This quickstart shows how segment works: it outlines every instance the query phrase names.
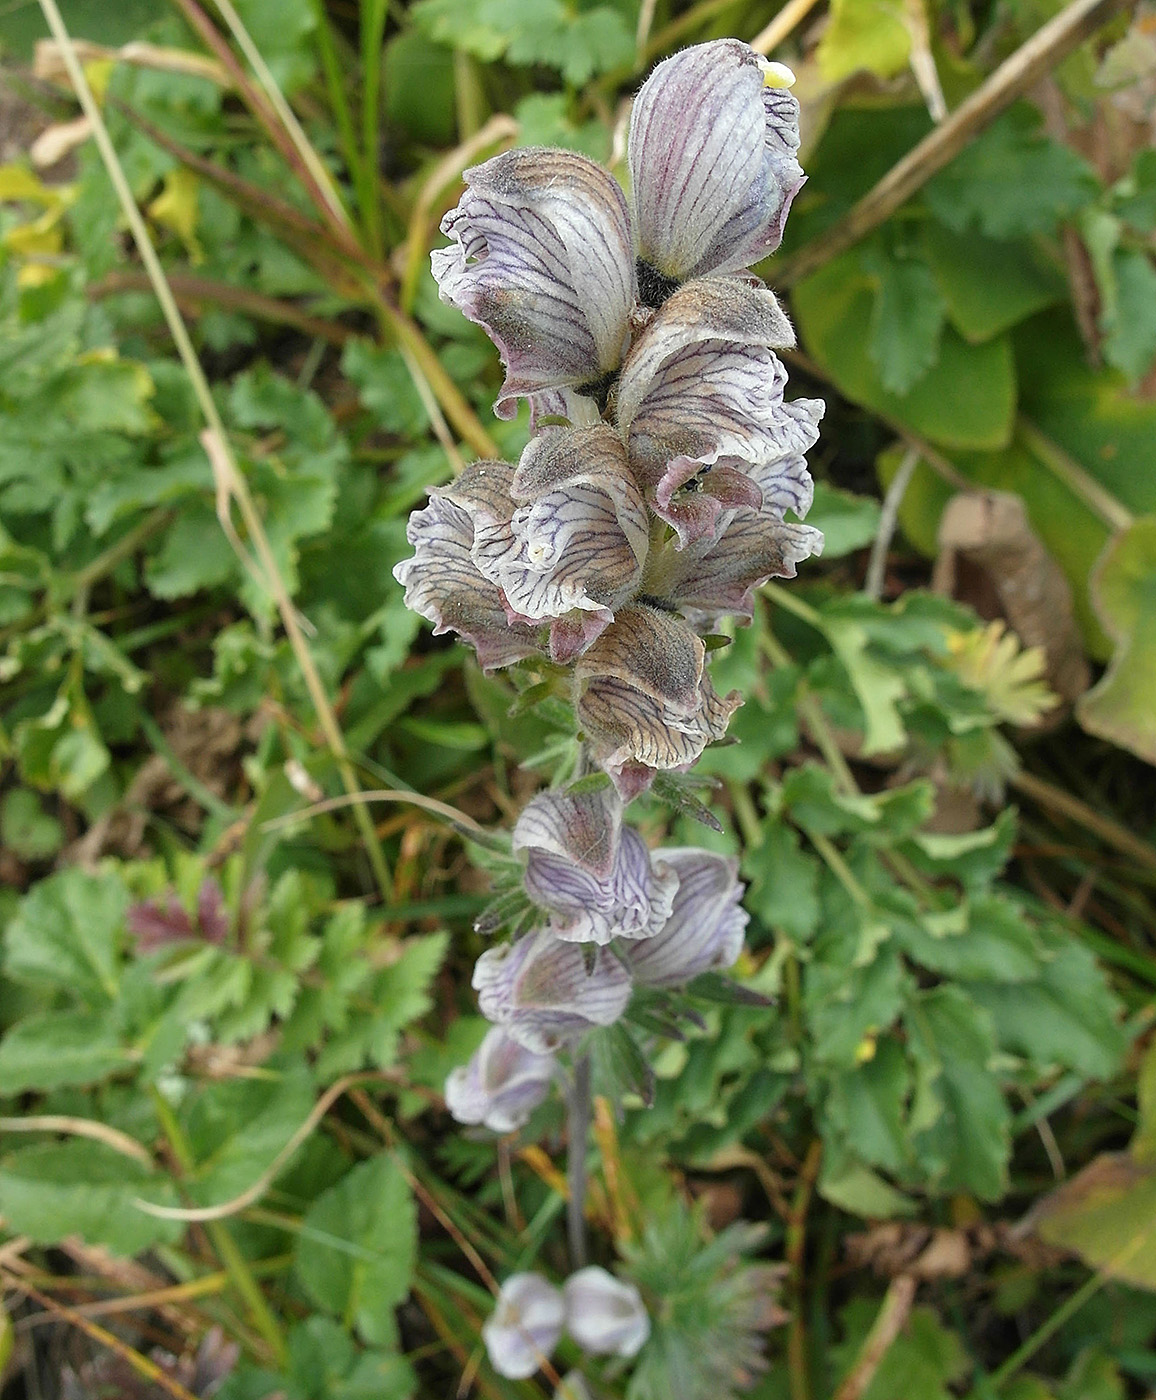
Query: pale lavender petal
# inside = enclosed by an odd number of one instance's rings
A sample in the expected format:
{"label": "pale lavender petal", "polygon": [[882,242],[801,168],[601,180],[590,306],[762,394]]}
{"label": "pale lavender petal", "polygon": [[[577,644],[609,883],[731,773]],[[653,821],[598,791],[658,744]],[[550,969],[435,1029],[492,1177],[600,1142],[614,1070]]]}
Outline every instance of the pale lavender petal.
{"label": "pale lavender petal", "polygon": [[480,1009],[489,1019],[505,1027],[509,1035],[530,1050],[545,1055],[596,1026],[612,1025],[624,1013],[631,994],[631,979],[619,960],[605,949],[598,949],[591,969],[588,973],[583,950],[575,944],[561,941],[545,930],[483,953],[475,967],[472,984],[478,992]]}
{"label": "pale lavender petal", "polygon": [[502,418],[514,416],[517,397],[568,386],[603,400],[623,354],[634,289],[633,256],[628,214],[623,193],[609,173],[583,156],[560,150],[524,148],[508,151],[464,173],[467,189],[459,204],[442,222],[442,231],[455,241],[430,256],[441,296],[486,330],[498,348],[508,373],[494,410]]}
{"label": "pale lavender petal", "polygon": [[737,861],[699,848],[665,848],[660,855],[676,870],[680,881],[669,923],[654,938],[630,946],[628,957],[633,976],[646,986],[679,986],[705,971],[731,967],[740,955],[748,916],[740,903],[745,888],[737,878]]}
{"label": "pale lavender petal", "polygon": [[648,548],[649,528],[646,506],[628,468],[624,446],[612,427],[601,425],[580,429],[550,428],[531,440],[516,471],[503,463],[474,463],[443,494],[471,513],[474,528],[473,561],[482,575],[500,590],[511,623],[558,622],[551,630],[551,656],[564,663],[590,644],[614,617],[614,609],[636,592]]}
{"label": "pale lavender petal", "polygon": [[765,507],[762,511],[738,510],[728,513],[721,522],[718,540],[705,536],[681,550],[666,547],[651,554],[645,586],[648,594],[660,598],[679,610],[697,627],[714,629],[725,615],[753,616],[753,590],[772,577],[794,578],[798,562],[822,552],[823,537],[820,531],[806,525],[783,522]]}
{"label": "pale lavender petal", "polygon": [[481,1330],[492,1366],[499,1375],[511,1379],[527,1379],[535,1375],[557,1344],[564,1326],[565,1306],[562,1293],[539,1274],[518,1272],[504,1282],[497,1297],[495,1309]]}
{"label": "pale lavender petal", "polygon": [[505,666],[530,655],[543,653],[541,629],[520,624],[510,625],[499,591],[482,576],[472,561],[473,527],[470,515],[446,496],[434,491],[427,507],[410,515],[406,535],[416,554],[395,566],[394,576],[405,588],[405,605],[433,623],[435,636],[453,630],[475,647],[480,664],[487,669]]}
{"label": "pale lavender petal", "polygon": [[591,1355],[612,1355],[627,1358],[635,1356],[649,1337],[651,1321],[636,1285],[619,1280],[599,1266],[590,1266],[570,1275],[563,1288],[566,1313],[565,1328],[582,1349]]}
{"label": "pale lavender petal", "polygon": [[621,823],[621,804],[613,791],[609,788],[573,796],[548,791],[530,801],[514,828],[513,850],[528,852],[525,887],[533,900],[551,912],[551,929],[560,939],[604,945],[616,937],[630,939],[647,938],[664,926],[672,906],[678,879],[664,862],[652,862],[650,851],[639,833]]}
{"label": "pale lavender petal", "polygon": [[446,1106],[457,1121],[467,1124],[481,1124],[495,1132],[505,1134],[523,1126],[548,1093],[556,1072],[554,1057],[534,1054],[509,1037],[501,1027],[495,1026],[488,1033],[469,1063],[452,1071],[445,1083]]}
{"label": "pale lavender petal", "polygon": [[632,115],[629,146],[639,257],[639,282],[643,300],[654,306],[682,280],[746,268],[779,247],[789,206],[805,179],[796,157],[799,144],[798,103],[785,89],[766,85],[768,62],[739,40],[722,39],[683,50],[658,65],[637,96]]}
{"label": "pale lavender petal", "polygon": [[[682,545],[718,529],[723,511],[740,505],[784,507],[809,504],[810,486],[802,456],[817,440],[822,404],[811,399],[784,404],[785,370],[770,346],[794,343],[790,327],[770,292],[731,279],[694,282],[672,295],[637,340],[623,369],[618,396],[618,419],[635,475],[656,512],[676,528]],[[781,470],[767,470],[773,464],[784,464]]]}
{"label": "pale lavender petal", "polygon": [[731,713],[742,703],[737,691],[720,699],[705,672],[705,646],[681,617],[646,604],[621,610],[614,623],[575,664],[576,710],[596,761],[608,772],[625,802],[645,788],[657,770],[686,769],[698,759],[707,743],[724,737]]}

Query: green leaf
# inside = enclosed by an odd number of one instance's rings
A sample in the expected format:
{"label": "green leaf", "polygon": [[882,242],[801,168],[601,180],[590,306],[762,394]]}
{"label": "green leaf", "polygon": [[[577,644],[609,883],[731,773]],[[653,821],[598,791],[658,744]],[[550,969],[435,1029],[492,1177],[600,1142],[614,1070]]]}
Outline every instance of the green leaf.
{"label": "green leaf", "polygon": [[1039,133],[1039,115],[1023,104],[1005,114],[965,147],[961,153],[926,185],[923,195],[935,216],[958,234],[975,227],[994,240],[1055,231],[1059,223],[1096,198],[1099,183],[1087,162],[1070,148]]}
{"label": "green leaf", "polygon": [[1105,360],[1123,372],[1131,385],[1135,386],[1147,373],[1156,358],[1156,269],[1149,254],[1139,251],[1117,251],[1111,263],[1116,293],[1115,314],[1102,320],[1101,327],[1105,332],[1103,351]]}
{"label": "green leaf", "polygon": [[1141,1162],[1128,1153],[1100,1154],[1084,1169],[1037,1205],[1031,1217],[1037,1233],[1050,1244],[1078,1253],[1091,1267],[1104,1270],[1110,1277],[1156,1291],[1156,1166],[1151,1161]]}
{"label": "green leaf", "polygon": [[98,1142],[75,1139],[18,1149],[0,1158],[0,1210],[10,1231],[26,1234],[39,1243],[53,1244],[70,1235],[79,1235],[91,1244],[103,1245],[117,1254],[129,1258],[159,1243],[177,1243],[184,1231],[182,1223],[157,1219],[139,1210],[132,1202],[138,1196],[171,1205],[177,1200],[170,1178],[152,1174],[139,1163]]}
{"label": "green leaf", "polygon": [[1010,345],[1001,336],[972,347],[948,326],[943,330],[937,363],[903,397],[888,391],[867,349],[872,340],[872,320],[875,299],[871,275],[863,269],[857,252],[852,250],[793,287],[792,302],[805,347],[831,377],[837,388],[852,401],[887,415],[937,443],[956,448],[993,448],[1005,444],[1010,436],[1015,399],[1015,380]]}
{"label": "green leaf", "polygon": [[911,958],[926,968],[954,978],[1016,984],[1011,996],[1013,1001],[1024,983],[1034,981],[1045,964],[1046,955],[1042,942],[1027,923],[1021,910],[1007,901],[989,897],[977,900],[963,911],[966,915],[955,929],[948,931],[928,920],[918,923],[909,920],[899,921],[895,934]]}
{"label": "green leaf", "polygon": [[5,970],[9,976],[73,994],[90,1003],[99,1006],[117,997],[120,970],[118,957],[128,896],[121,882],[113,875],[92,876],[74,868],[62,871],[37,884],[25,898],[7,930]]}
{"label": "green leaf", "polygon": [[1139,519],[1111,541],[1097,565],[1092,580],[1092,592],[1102,623],[1117,646],[1107,670],[1096,686],[1079,698],[1075,712],[1083,728],[1132,751],[1151,763],[1156,763],[1156,515]]}
{"label": "green leaf", "polygon": [[803,1006],[817,1062],[850,1069],[875,1050],[875,1037],[894,1022],[910,992],[911,982],[896,951],[886,946],[865,966],[849,967],[842,963],[813,962],[805,971]]}
{"label": "green leaf", "polygon": [[890,257],[876,246],[869,257],[865,249],[861,256],[862,264],[877,280],[867,350],[878,371],[881,386],[888,393],[904,396],[937,364],[946,313],[946,304],[928,264],[919,259]]}
{"label": "green leaf", "polygon": [[408,438],[419,437],[428,430],[429,418],[404,359],[398,350],[378,347],[366,341],[355,339],[348,342],[343,352],[341,364],[342,372],[357,386],[361,402],[379,426],[387,432]]}
{"label": "green leaf", "polygon": [[903,1166],[908,1155],[904,1117],[905,1103],[910,1085],[910,1074],[903,1051],[897,1041],[890,1037],[880,1040],[872,1058],[853,1070],[845,1071],[832,1077],[824,1106],[825,1138],[829,1132],[840,1135],[860,1159],[871,1165],[895,1172]]}
{"label": "green leaf", "polygon": [[1156,150],[1142,150],[1137,156],[1131,172],[1114,206],[1117,215],[1139,232],[1148,234],[1156,232]]}
{"label": "green leaf", "polygon": [[63,843],[63,830],[59,821],[44,811],[39,798],[26,788],[13,788],[5,795],[0,807],[0,842],[23,860],[31,861],[44,860],[57,852]]}
{"label": "green leaf", "polygon": [[0,1094],[14,1095],[33,1090],[46,1091],[70,1085],[92,1084],[131,1064],[133,1060],[121,1044],[115,1026],[106,1012],[51,1011],[19,1021],[0,1039]]}
{"label": "green leaf", "polygon": [[1110,991],[1091,951],[1064,931],[1060,933],[1055,946],[1041,963],[1037,980],[1010,985],[972,983],[968,988],[971,998],[991,1015],[1001,1045],[1023,1055],[1041,1067],[1061,1064],[1091,1078],[1109,1079],[1117,1072],[1129,1040],[1119,1021],[1121,1007]]}
{"label": "green leaf", "polygon": [[943,297],[951,324],[972,344],[990,339],[1037,311],[1063,299],[1067,291],[1061,274],[1028,242],[997,242],[973,233],[959,234],[930,219],[922,229],[922,246]]}
{"label": "green leaf", "polygon": [[911,47],[910,32],[904,22],[902,7],[898,0],[832,0],[830,21],[820,41],[817,56],[823,76],[829,83],[836,83],[860,70],[866,70],[885,78],[894,76],[906,67]]}
{"label": "green leaf", "polygon": [[743,870],[753,879],[743,903],[769,929],[801,942],[809,940],[818,926],[820,915],[818,892],[819,865],[816,858],[802,851],[798,835],[788,826],[775,818],[769,817],[762,823],[763,841],[759,846],[747,848]]}
{"label": "green leaf", "polygon": [[1007,1163],[1010,1147],[1010,1114],[990,1066],[996,1047],[993,1029],[988,1015],[959,988],[945,986],[919,995],[907,1010],[905,1021],[916,1072],[916,1090],[911,1109],[912,1144],[915,1155],[939,1191],[967,1190],[986,1200],[997,1200],[1007,1188]]}
{"label": "green leaf", "polygon": [[824,532],[823,558],[828,559],[840,558],[872,543],[878,530],[880,505],[874,497],[859,495],[817,480],[813,503],[807,515],[807,522]]}
{"label": "green leaf", "polygon": [[884,1219],[913,1214],[917,1208],[915,1202],[896,1189],[868,1167],[842,1154],[826,1151],[817,1189],[824,1198],[845,1211],[873,1219]]}
{"label": "green leaf", "polygon": [[390,1346],[397,1340],[395,1309],[409,1295],[418,1244],[416,1208],[407,1182],[395,1157],[384,1154],[355,1167],[339,1183],[319,1196],[306,1212],[295,1252],[294,1273],[310,1299],[320,1308],[354,1325],[367,1342]]}
{"label": "green leaf", "polygon": [[[887,1349],[870,1383],[862,1393],[862,1400],[951,1400],[953,1383],[962,1379],[969,1369],[969,1358],[959,1336],[943,1327],[931,1308],[918,1307],[913,1309],[905,1325]],[[846,1372],[853,1366],[877,1313],[878,1305],[867,1299],[855,1299],[841,1313],[846,1339],[833,1349],[836,1372]]]}

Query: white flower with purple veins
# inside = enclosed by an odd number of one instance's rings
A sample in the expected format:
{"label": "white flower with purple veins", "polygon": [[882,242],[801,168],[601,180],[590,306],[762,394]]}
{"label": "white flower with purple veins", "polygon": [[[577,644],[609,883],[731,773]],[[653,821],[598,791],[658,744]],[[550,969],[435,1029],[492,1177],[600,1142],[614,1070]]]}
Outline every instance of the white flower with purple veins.
{"label": "white flower with purple veins", "polygon": [[[394,577],[405,587],[404,604],[434,624],[435,636],[454,630],[473,645],[484,669],[504,667],[533,654],[544,654],[541,626],[511,623],[499,590],[482,575],[473,561],[474,529],[470,514],[445,494],[432,491],[429,506],[410,515],[406,535],[416,554],[395,566]],[[477,469],[506,464],[477,464]]]}
{"label": "white flower with purple veins", "polygon": [[798,103],[783,86],[791,81],[788,70],[767,61],[740,40],[724,39],[683,50],[658,65],[637,97],[632,114],[629,143],[639,264],[638,277],[644,304],[655,306],[683,280],[742,270],[778,249],[790,204],[806,179],[796,158],[799,145]]}
{"label": "white flower with purple veins", "polygon": [[640,833],[622,823],[622,804],[610,786],[577,795],[549,791],[534,798],[522,812],[513,831],[513,850],[528,854],[524,884],[529,897],[550,913],[550,929],[559,939],[605,945],[615,937],[633,940],[649,938],[663,928],[671,913],[678,881],[673,869],[662,860],[654,860]]}
{"label": "white flower with purple veins", "polygon": [[609,950],[598,948],[589,971],[581,946],[560,940],[547,929],[483,953],[475,966],[472,981],[483,1015],[500,1025],[519,1043],[537,1054],[548,1054],[596,1027],[611,1025],[621,1017],[630,999],[632,984],[628,971]]}
{"label": "white flower with purple veins", "polygon": [[566,663],[612,622],[616,608],[637,591],[648,549],[649,521],[644,501],[627,465],[623,443],[608,425],[595,425],[584,429],[550,428],[529,442],[516,469],[504,463],[481,463],[468,467],[452,486],[433,492],[469,513],[473,526],[472,562],[485,578],[498,588],[511,625],[550,626],[550,654],[555,661]]}
{"label": "white flower with purple veins", "polygon": [[820,400],[783,401],[786,372],[771,347],[794,345],[794,334],[772,293],[735,279],[715,278],[692,282],[670,295],[636,342],[623,368],[617,394],[618,423],[636,477],[655,513],[678,531],[680,546],[708,534],[717,538],[720,517],[727,508],[765,509],[771,519],[781,521],[786,507],[803,516],[811,503],[813,484],[802,456],[816,441],[824,406]]}
{"label": "white flower with purple veins", "polygon": [[509,151],[465,172],[466,194],[440,225],[454,243],[432,253],[432,267],[442,297],[484,328],[499,349],[507,374],[494,410],[501,419],[515,416],[517,398],[549,390],[570,390],[602,401],[625,351],[635,288],[629,215],[621,188],[607,172],[588,158],[561,150],[526,148]]}
{"label": "white flower with purple veins", "polygon": [[737,861],[699,848],[668,848],[656,853],[676,871],[680,881],[669,921],[655,937],[629,946],[626,954],[632,975],[641,984],[659,987],[681,986],[703,972],[730,968],[740,956],[748,915],[740,905],[745,886],[737,879]]}
{"label": "white flower with purple veins", "polygon": [[512,1275],[501,1286],[494,1311],[483,1325],[482,1334],[492,1366],[499,1375],[511,1379],[526,1379],[535,1375],[557,1344],[564,1326],[565,1306],[562,1293],[540,1275],[527,1272]]}
{"label": "white flower with purple veins", "polygon": [[742,702],[737,690],[722,698],[716,692],[705,669],[706,647],[684,619],[660,607],[636,604],[620,611],[614,622],[576,662],[574,673],[577,715],[595,760],[607,771],[624,803],[648,788],[658,770],[687,770],[699,757],[708,743],[724,737],[730,717]]}
{"label": "white flower with purple veins", "polygon": [[556,1062],[552,1056],[535,1054],[514,1040],[499,1026],[494,1026],[488,1033],[467,1065],[453,1070],[446,1080],[445,1097],[448,1110],[458,1122],[470,1125],[480,1124],[497,1133],[506,1134],[522,1127],[549,1092],[556,1074]]}
{"label": "white flower with purple veins", "polygon": [[564,1285],[565,1319],[566,1329],[583,1350],[592,1355],[613,1355],[624,1358],[635,1357],[650,1335],[649,1317],[637,1286],[618,1279],[600,1267],[590,1266],[571,1275]]}

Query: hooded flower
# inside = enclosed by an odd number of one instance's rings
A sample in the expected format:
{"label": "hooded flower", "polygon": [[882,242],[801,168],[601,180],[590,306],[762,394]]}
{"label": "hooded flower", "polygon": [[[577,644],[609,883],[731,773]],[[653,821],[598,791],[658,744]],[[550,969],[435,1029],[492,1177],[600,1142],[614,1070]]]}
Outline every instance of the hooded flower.
{"label": "hooded flower", "polygon": [[624,802],[648,788],[657,770],[689,769],[709,742],[724,737],[731,713],[742,703],[738,691],[720,699],[705,669],[705,646],[681,617],[650,605],[636,604],[619,612],[614,622],[578,660],[575,666],[576,710],[595,759],[609,773]]}
{"label": "hooded flower", "polygon": [[635,206],[639,284],[644,304],[655,306],[684,280],[745,269],[778,248],[790,205],[805,179],[795,156],[799,146],[799,103],[783,88],[783,71],[737,39],[723,39],[685,49],[656,66],[634,103],[629,140],[629,157]]}
{"label": "hooded flower", "polygon": [[500,418],[514,417],[517,397],[545,390],[569,389],[604,401],[607,386],[624,353],[634,292],[632,244],[625,197],[612,175],[585,157],[561,150],[528,148],[511,150],[465,172],[466,194],[440,225],[454,243],[432,254],[433,271],[442,297],[484,328],[499,349],[507,374],[494,410]]}
{"label": "hooded flower", "polygon": [[[812,526],[783,522],[778,507],[766,504],[769,491],[760,510],[732,509],[720,515],[718,539],[706,534],[682,549],[667,547],[651,551],[642,588],[646,594],[669,602],[698,629],[716,631],[722,618],[733,615],[749,620],[753,615],[754,589],[771,578],[795,578],[797,564],[810,556],[822,554],[823,534]],[[761,473],[757,470],[751,474],[757,485]],[[793,475],[789,468],[782,474],[789,480]],[[780,463],[768,470],[777,471]]]}
{"label": "hooded flower", "polygon": [[540,1275],[528,1272],[511,1275],[500,1288],[494,1311],[481,1329],[492,1366],[499,1375],[511,1379],[526,1379],[534,1375],[556,1346],[562,1332],[565,1310],[562,1293]]}
{"label": "hooded flower", "polygon": [[824,404],[817,400],[783,401],[786,372],[771,346],[793,346],[794,334],[772,293],[734,279],[706,279],[687,285],[669,297],[635,343],[623,369],[617,399],[618,422],[635,475],[654,511],[676,529],[681,545],[717,532],[723,511],[736,507],[761,508],[778,520],[788,506],[802,516],[810,505],[813,486],[802,454],[816,442]]}
{"label": "hooded flower", "polygon": [[511,623],[531,625],[550,622],[550,651],[554,661],[569,661],[613,620],[614,610],[637,590],[647,552],[649,528],[645,504],[629,470],[621,439],[606,425],[577,429],[549,428],[529,442],[516,470],[503,463],[481,463],[468,467],[454,484],[438,493],[470,513],[474,532],[471,560],[487,580],[499,588]]}
{"label": "hooded flower", "polygon": [[525,807],[513,831],[513,850],[528,853],[524,887],[532,899],[551,913],[550,930],[562,940],[605,944],[614,938],[644,939],[660,931],[671,913],[678,878],[666,863],[654,860],[640,833],[622,823],[622,805],[612,788],[607,786],[597,791],[573,795],[557,792],[542,793]]}
{"label": "hooded flower", "polygon": [[[435,636],[454,630],[475,647],[480,664],[486,669],[506,666],[527,656],[543,653],[541,628],[521,623],[511,624],[498,589],[483,577],[473,562],[474,529],[470,514],[445,494],[434,491],[427,507],[410,515],[406,535],[416,554],[395,566],[394,576],[405,588],[405,605],[433,623]],[[475,470],[506,465],[500,464],[477,464]]]}
{"label": "hooded flower", "polygon": [[590,1266],[573,1274],[564,1284],[565,1320],[566,1329],[583,1350],[592,1355],[612,1355],[627,1358],[635,1357],[650,1335],[650,1320],[636,1285],[621,1281],[600,1267]]}
{"label": "hooded flower", "polygon": [[665,987],[682,985],[705,971],[730,968],[740,955],[748,916],[740,902],[745,888],[737,878],[737,861],[699,848],[674,848],[662,850],[661,857],[678,873],[679,885],[670,919],[656,937],[631,946],[627,955],[633,977],[643,985]]}
{"label": "hooded flower", "polygon": [[445,1093],[447,1107],[457,1121],[466,1124],[481,1124],[495,1132],[505,1134],[523,1126],[548,1093],[556,1071],[554,1057],[535,1054],[510,1038],[501,1027],[494,1026],[467,1065],[453,1070],[446,1080]]}
{"label": "hooded flower", "polygon": [[599,948],[589,971],[581,948],[572,943],[559,941],[550,931],[545,930],[486,952],[477,961],[472,980],[483,1015],[506,1028],[509,1035],[523,1046],[539,1054],[547,1054],[596,1026],[610,1026],[623,1014],[631,996],[631,980],[625,968],[611,952]]}

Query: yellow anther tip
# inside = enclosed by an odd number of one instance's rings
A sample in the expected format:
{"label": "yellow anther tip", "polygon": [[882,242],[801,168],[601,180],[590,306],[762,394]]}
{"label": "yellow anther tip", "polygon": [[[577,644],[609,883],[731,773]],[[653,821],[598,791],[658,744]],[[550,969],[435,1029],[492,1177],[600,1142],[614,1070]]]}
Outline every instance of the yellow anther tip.
{"label": "yellow anther tip", "polygon": [[767,62],[764,67],[764,87],[789,89],[794,86],[797,77],[790,68],[783,64],[776,62]]}

